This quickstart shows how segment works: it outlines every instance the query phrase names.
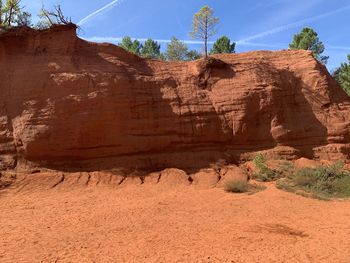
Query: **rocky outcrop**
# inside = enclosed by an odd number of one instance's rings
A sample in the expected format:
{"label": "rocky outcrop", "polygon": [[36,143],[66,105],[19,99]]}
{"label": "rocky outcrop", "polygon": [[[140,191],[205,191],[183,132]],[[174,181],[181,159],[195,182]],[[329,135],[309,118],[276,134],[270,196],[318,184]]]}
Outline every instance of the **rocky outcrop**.
{"label": "rocky outcrop", "polygon": [[217,162],[236,163],[250,159],[259,151],[289,159],[304,157],[315,159],[349,159],[350,126],[350,100],[328,73],[325,67],[317,62],[309,51],[281,51],[277,52],[261,51],[240,54],[218,55],[207,61],[202,60],[189,62],[164,62],[139,58],[111,44],[97,44],[78,39],[74,24],[41,31],[37,31],[26,28],[14,29],[0,35],[0,169],[29,169],[33,167],[42,167],[68,171],[106,170],[120,168],[135,170],[145,169],[156,170],[172,167],[187,169],[206,168]]}

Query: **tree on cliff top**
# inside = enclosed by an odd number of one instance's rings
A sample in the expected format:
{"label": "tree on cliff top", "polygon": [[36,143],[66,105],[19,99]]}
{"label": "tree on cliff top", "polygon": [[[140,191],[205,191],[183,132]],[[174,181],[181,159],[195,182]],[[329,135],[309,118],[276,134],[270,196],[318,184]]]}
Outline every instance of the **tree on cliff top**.
{"label": "tree on cliff top", "polygon": [[56,5],[58,6],[54,6],[53,10],[49,10],[47,9],[43,6],[40,11],[39,16],[40,20],[36,26],[40,29],[49,28],[55,25],[70,24],[72,23],[71,18],[64,15],[60,5]]}
{"label": "tree on cliff top", "polygon": [[347,94],[350,96],[350,55],[348,55],[348,63],[342,63],[340,67],[332,74]]}
{"label": "tree on cliff top", "polygon": [[171,42],[167,44],[167,49],[165,53],[165,56],[167,60],[172,61],[180,61],[187,60],[188,50],[188,49],[187,45],[183,42],[179,40],[175,37],[174,36],[171,38]]}
{"label": "tree on cliff top", "polygon": [[16,22],[18,26],[32,26],[31,18],[31,14],[28,12],[22,12],[20,13],[19,13],[17,17]]}
{"label": "tree on cliff top", "polygon": [[21,0],[6,0],[5,5],[2,0],[0,0],[0,26],[10,28],[8,27],[17,26],[30,26],[31,22],[30,23],[31,14],[23,11],[23,7],[21,7]]}
{"label": "tree on cliff top", "polygon": [[214,17],[214,10],[207,5],[202,8],[201,8],[199,12],[194,15],[192,23],[192,30],[190,34],[193,39],[199,39],[203,41],[204,43],[204,47],[205,57],[209,56],[208,55],[208,40],[217,33],[216,27],[219,22],[218,18]]}
{"label": "tree on cliff top", "polygon": [[188,50],[187,56],[187,60],[191,61],[192,60],[196,60],[201,58],[203,56],[196,50],[190,50],[189,52]]}
{"label": "tree on cliff top", "polygon": [[4,25],[3,24],[3,2],[4,1],[0,0],[0,26]]}
{"label": "tree on cliff top", "polygon": [[211,54],[230,53],[235,53],[235,49],[236,43],[231,43],[231,40],[226,36],[222,36],[216,40],[210,53]]}
{"label": "tree on cliff top", "polygon": [[136,39],[133,42],[129,36],[125,36],[122,40],[118,45],[120,47],[130,52],[139,56],[141,55],[142,44]]}
{"label": "tree on cliff top", "polygon": [[3,23],[8,26],[10,27],[12,25],[16,22],[16,18],[19,13],[21,12],[20,1],[21,0],[7,0],[5,4],[4,9],[3,11],[5,16],[4,21]]}
{"label": "tree on cliff top", "polygon": [[324,44],[319,40],[318,35],[313,29],[305,27],[299,34],[294,35],[293,40],[293,41],[289,46],[290,49],[298,49],[309,50],[313,52],[315,58],[321,62],[321,63],[326,64],[328,60],[329,56],[322,56],[323,51],[324,52],[325,48]]}
{"label": "tree on cliff top", "polygon": [[165,59],[169,61],[187,61],[199,59],[201,56],[201,54],[195,50],[188,50],[188,46],[182,41],[178,40],[174,35],[171,39],[171,42],[167,44],[167,49],[164,55]]}
{"label": "tree on cliff top", "polygon": [[141,50],[141,56],[145,58],[151,58],[156,59],[154,58],[159,58],[160,54],[160,50],[161,46],[155,41],[151,39],[147,39],[144,43],[144,44]]}
{"label": "tree on cliff top", "polygon": [[171,38],[171,42],[167,44],[167,49],[165,53],[166,59],[170,61],[180,61],[185,60],[187,59],[188,49],[187,45],[183,42],[179,40],[175,37],[174,36]]}

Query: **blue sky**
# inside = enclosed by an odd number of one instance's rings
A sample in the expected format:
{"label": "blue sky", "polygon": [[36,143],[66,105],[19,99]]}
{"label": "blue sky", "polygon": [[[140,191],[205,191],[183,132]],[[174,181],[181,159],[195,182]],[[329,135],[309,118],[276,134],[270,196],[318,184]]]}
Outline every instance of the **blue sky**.
{"label": "blue sky", "polygon": [[207,4],[215,10],[215,15],[221,19],[218,28],[218,34],[213,39],[222,35],[226,35],[237,42],[236,52],[243,52],[253,50],[275,50],[288,48],[294,34],[298,33],[304,26],[309,26],[315,29],[326,46],[325,54],[331,56],[327,66],[331,70],[338,66],[342,62],[346,61],[347,54],[350,54],[350,29],[349,24],[350,0],[235,0],[113,0],[22,0],[25,9],[31,12],[36,20],[36,15],[43,4],[48,8],[59,3],[66,15],[72,17],[73,22],[80,23],[81,27],[79,34],[83,38],[100,42],[112,42],[117,43],[119,38],[128,35],[134,38],[144,39],[149,37],[161,41],[164,49],[167,41],[173,36],[185,41],[194,49],[201,50],[202,46],[198,43],[193,44],[189,35],[193,14],[203,6]]}

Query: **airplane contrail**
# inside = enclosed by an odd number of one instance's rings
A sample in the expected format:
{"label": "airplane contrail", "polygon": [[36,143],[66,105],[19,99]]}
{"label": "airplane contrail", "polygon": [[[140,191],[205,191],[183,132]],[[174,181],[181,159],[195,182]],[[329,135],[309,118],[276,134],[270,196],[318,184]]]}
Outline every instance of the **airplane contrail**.
{"label": "airplane contrail", "polygon": [[[278,43],[267,43],[245,42],[241,42],[236,45],[243,46],[262,47],[280,49],[288,47],[288,44]],[[85,40],[93,42],[100,42],[118,43],[122,41],[123,37],[101,37],[93,36],[95,37],[82,38]],[[333,50],[339,50],[341,51],[346,50],[344,51],[350,50],[350,46],[345,46],[327,45],[327,48]],[[178,40],[186,44],[201,45],[205,43],[202,41],[186,40]],[[172,41],[169,39],[155,39],[153,40],[159,43],[169,43]],[[139,40],[140,42],[144,42],[148,39],[144,38],[131,38],[131,40]],[[209,40],[208,44],[214,44],[214,42]]]}
{"label": "airplane contrail", "polygon": [[[82,38],[88,41],[95,42],[103,42],[118,43],[122,41],[123,37],[101,37],[93,36],[95,37]],[[247,42],[243,42],[245,43],[240,43],[241,46],[254,46],[258,47],[275,48],[283,48],[284,44],[269,44],[261,43]],[[186,44],[193,45],[203,45],[204,43],[203,41],[187,40],[178,40]],[[155,39],[153,40],[159,43],[169,43],[172,41],[169,39]],[[148,39],[144,38],[131,38],[131,40],[137,40],[141,42],[144,42]],[[214,41],[209,41],[208,44],[214,44]]]}
{"label": "airplane contrail", "polygon": [[[121,37],[90,37],[88,38],[84,38],[85,40],[95,42],[109,42],[116,43],[122,41],[123,38]],[[186,44],[204,44],[204,42],[203,41],[187,40],[178,40],[185,43]],[[172,41],[169,39],[155,39],[153,40],[159,43],[169,43]],[[148,39],[146,38],[131,38],[131,40],[137,40],[141,42],[144,42]],[[212,44],[214,43],[213,41],[209,41],[208,44]]]}
{"label": "airplane contrail", "polygon": [[99,9],[88,15],[79,21],[78,24],[80,26],[84,24],[97,15],[102,13],[119,4],[125,0],[115,0],[113,1]]}
{"label": "airplane contrail", "polygon": [[328,50],[329,49],[336,50],[346,51],[350,51],[350,46],[341,46],[331,45],[327,45]]}
{"label": "airplane contrail", "polygon": [[305,23],[309,23],[328,17],[339,13],[350,9],[350,5],[328,12],[312,17],[308,18],[278,27],[259,33],[243,39],[237,41],[237,44],[242,44],[245,42],[251,41],[260,38],[274,34],[288,30],[305,24]]}

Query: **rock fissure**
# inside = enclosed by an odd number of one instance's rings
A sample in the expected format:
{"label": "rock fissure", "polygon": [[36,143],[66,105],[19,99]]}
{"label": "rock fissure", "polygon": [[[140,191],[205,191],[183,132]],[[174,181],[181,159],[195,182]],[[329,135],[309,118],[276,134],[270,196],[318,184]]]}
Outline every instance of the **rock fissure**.
{"label": "rock fissure", "polygon": [[55,188],[59,185],[63,183],[65,180],[65,174],[62,174],[60,180],[51,187],[51,189]]}

